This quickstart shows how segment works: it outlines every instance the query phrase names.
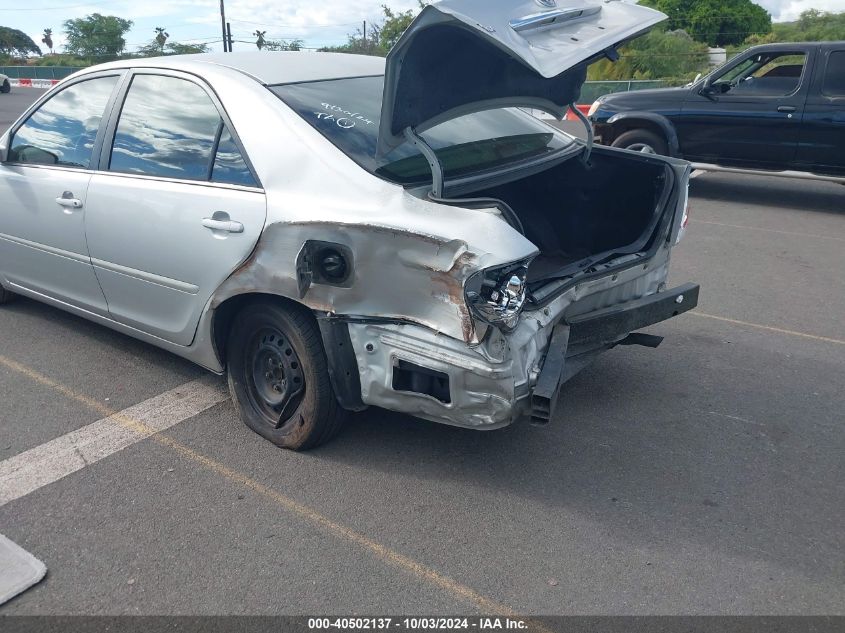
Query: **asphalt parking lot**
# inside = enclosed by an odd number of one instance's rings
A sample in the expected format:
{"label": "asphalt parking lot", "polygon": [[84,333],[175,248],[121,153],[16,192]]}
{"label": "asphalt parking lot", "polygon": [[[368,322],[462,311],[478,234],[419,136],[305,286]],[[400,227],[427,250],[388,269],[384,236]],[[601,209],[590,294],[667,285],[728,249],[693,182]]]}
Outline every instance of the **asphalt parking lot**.
{"label": "asphalt parking lot", "polygon": [[[0,309],[0,471],[5,461],[125,409],[116,425],[165,416],[160,395],[219,389],[199,413],[91,464],[85,458],[76,472],[0,505],[0,531],[43,560],[50,571],[43,582],[0,608],[6,614],[325,614],[379,613],[662,614],[845,614],[845,388],[845,186],[704,172],[692,180],[692,226],[674,255],[671,282],[699,281],[702,299],[696,311],[649,329],[667,338],[658,350],[623,346],[608,353],[564,388],[558,419],[544,429],[521,425],[490,433],[464,431],[374,409],[358,414],[334,443],[302,455],[279,450],[239,424],[218,380],[179,358],[47,306],[22,299]],[[0,97],[0,130],[41,91],[21,89]]]}

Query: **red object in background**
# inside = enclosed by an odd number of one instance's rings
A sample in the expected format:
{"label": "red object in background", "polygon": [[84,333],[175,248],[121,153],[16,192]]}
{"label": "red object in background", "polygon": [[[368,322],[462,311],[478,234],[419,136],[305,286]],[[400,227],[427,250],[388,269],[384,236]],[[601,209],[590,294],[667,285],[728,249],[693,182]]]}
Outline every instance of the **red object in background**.
{"label": "red object in background", "polygon": [[[589,110],[590,106],[589,104],[587,105],[578,104],[576,107],[579,111],[586,116]],[[569,109],[566,114],[565,117],[566,120],[579,120],[577,116],[573,113],[571,109]]]}

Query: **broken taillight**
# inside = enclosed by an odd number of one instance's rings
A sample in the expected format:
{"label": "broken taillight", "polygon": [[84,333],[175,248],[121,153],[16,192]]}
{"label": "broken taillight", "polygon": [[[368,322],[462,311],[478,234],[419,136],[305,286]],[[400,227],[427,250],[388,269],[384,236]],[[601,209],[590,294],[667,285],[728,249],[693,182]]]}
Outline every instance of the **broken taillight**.
{"label": "broken taillight", "polygon": [[513,330],[517,325],[527,297],[527,263],[518,264],[482,270],[468,279],[465,288],[466,299],[473,316],[483,322],[498,327],[506,332]]}

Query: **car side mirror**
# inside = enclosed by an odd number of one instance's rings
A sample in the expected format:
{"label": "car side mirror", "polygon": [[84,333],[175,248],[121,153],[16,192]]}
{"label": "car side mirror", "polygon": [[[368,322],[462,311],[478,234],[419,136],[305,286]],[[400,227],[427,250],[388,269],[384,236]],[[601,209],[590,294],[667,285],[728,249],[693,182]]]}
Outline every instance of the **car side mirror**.
{"label": "car side mirror", "polygon": [[8,149],[9,141],[8,135],[0,138],[0,163],[4,163],[8,162],[9,148]]}
{"label": "car side mirror", "polygon": [[708,80],[699,90],[699,94],[712,100],[716,100],[714,96],[717,92],[712,83]]}

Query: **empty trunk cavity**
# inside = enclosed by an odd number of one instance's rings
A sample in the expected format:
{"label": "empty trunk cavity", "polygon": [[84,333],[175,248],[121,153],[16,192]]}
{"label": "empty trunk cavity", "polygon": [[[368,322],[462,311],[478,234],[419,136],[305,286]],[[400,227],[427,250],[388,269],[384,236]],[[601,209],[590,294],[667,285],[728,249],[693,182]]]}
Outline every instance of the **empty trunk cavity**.
{"label": "empty trunk cavity", "polygon": [[473,192],[473,196],[495,198],[507,203],[521,222],[525,234],[541,251],[528,270],[528,283],[537,284],[545,280],[566,276],[614,256],[635,253],[647,249],[665,204],[665,193],[668,181],[666,166],[660,163],[618,153],[594,152],[588,167],[576,159],[568,160],[540,173],[504,184]]}

